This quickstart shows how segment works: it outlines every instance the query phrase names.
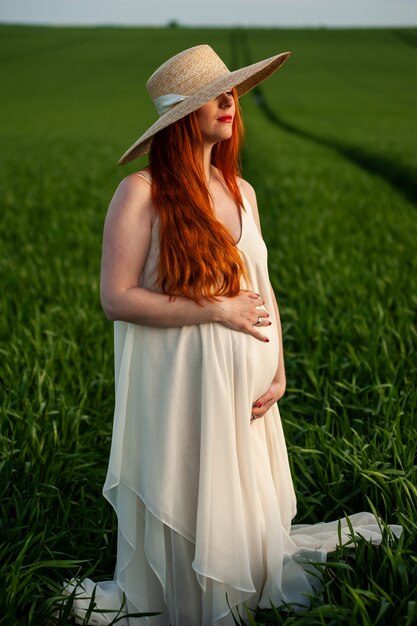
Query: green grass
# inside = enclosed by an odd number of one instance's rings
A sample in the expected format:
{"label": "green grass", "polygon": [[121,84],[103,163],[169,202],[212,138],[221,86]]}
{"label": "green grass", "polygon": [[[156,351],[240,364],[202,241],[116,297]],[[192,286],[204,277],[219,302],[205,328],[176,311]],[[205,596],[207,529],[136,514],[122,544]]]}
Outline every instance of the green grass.
{"label": "green grass", "polygon": [[[120,155],[156,117],[142,87],[157,64],[186,46],[207,41],[234,67],[289,49],[294,55],[276,76],[262,85],[260,106],[248,95],[243,99],[248,138],[244,156],[244,175],[256,187],[273,282],[282,315],[288,389],[280,404],[298,498],[297,522],[325,521],[374,507],[386,522],[404,525],[403,538],[393,544],[386,539],[378,549],[360,541],[355,550],[339,549],[324,567],[325,589],[307,614],[292,616],[274,610],[258,612],[257,624],[391,624],[412,624],[417,622],[416,417],[417,204],[416,183],[417,103],[415,31],[381,30],[288,30],[98,29],[0,27],[0,59],[3,87],[0,99],[1,296],[0,300],[1,400],[0,625],[42,626],[52,619],[51,607],[62,580],[81,573],[103,580],[112,576],[116,551],[116,519],[101,494],[110,446],[114,395],[112,329],[101,311],[98,290],[101,234],[106,208],[121,177],[146,163],[140,160],[121,170],[115,165]],[[69,625],[68,607],[56,621]]]}

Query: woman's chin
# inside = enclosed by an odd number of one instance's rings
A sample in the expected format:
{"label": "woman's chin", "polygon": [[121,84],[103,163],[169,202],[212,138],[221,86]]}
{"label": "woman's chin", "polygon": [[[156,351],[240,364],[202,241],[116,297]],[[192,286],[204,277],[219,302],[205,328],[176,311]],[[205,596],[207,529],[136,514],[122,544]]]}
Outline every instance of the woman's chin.
{"label": "woman's chin", "polygon": [[227,140],[231,138],[233,133],[231,128],[224,128],[226,129],[220,131],[216,133],[211,134],[204,137],[204,142],[208,144],[215,144],[225,140]]}
{"label": "woman's chin", "polygon": [[232,136],[232,132],[230,128],[230,130],[226,129],[225,132],[221,133],[218,134],[218,140],[217,138],[216,142],[219,142],[230,139]]}

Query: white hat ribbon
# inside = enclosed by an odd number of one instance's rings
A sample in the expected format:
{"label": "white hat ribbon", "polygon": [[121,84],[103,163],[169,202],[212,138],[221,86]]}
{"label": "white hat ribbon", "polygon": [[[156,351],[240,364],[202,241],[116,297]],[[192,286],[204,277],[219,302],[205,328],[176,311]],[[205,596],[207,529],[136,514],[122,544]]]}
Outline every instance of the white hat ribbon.
{"label": "white hat ribbon", "polygon": [[189,97],[184,95],[175,94],[174,93],[163,95],[158,97],[153,101],[159,115],[160,117],[175,105]]}

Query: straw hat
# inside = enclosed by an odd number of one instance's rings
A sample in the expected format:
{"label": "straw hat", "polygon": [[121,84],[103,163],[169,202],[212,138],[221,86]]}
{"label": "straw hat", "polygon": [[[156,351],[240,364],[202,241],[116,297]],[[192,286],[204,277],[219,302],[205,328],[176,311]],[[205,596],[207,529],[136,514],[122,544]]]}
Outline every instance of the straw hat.
{"label": "straw hat", "polygon": [[224,92],[236,87],[238,96],[242,96],[271,75],[282,65],[292,52],[285,52],[231,72],[210,46],[203,44],[185,50],[169,59],[158,68],[151,76],[147,82],[146,87],[160,117],[123,155],[119,161],[119,165],[123,165],[148,152],[154,135],[174,122],[184,117],[215,97]]}

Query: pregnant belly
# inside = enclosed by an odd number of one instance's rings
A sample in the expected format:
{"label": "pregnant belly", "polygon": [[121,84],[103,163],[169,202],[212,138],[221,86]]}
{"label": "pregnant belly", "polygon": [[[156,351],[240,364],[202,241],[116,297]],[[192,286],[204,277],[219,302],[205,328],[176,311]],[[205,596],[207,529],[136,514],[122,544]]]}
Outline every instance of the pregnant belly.
{"label": "pregnant belly", "polygon": [[[276,372],[278,364],[279,346],[277,330],[275,324],[267,327],[260,327],[260,332],[268,338],[270,342],[264,342],[246,333],[229,329],[218,322],[199,325],[168,329],[136,327],[135,332],[137,342],[132,359],[144,365],[146,384],[142,375],[141,395],[149,395],[149,400],[155,408],[161,401],[160,392],[164,389],[163,398],[194,398],[197,404],[199,395],[202,391],[224,403],[229,402],[246,406],[249,412],[252,405],[269,387]],[[157,410],[165,413],[169,406]]]}
{"label": "pregnant belly", "polygon": [[236,370],[245,368],[247,377],[248,392],[251,396],[252,402],[258,399],[269,387],[275,375],[278,364],[279,345],[277,331],[275,325],[260,328],[261,333],[269,339],[269,342],[264,342],[250,335],[234,331],[232,333],[233,358]]}
{"label": "pregnant belly", "polygon": [[270,342],[264,342],[246,333],[231,330],[220,324],[207,324],[200,327],[203,371],[209,372],[213,381],[213,386],[224,393],[239,397],[239,404],[243,397],[250,410],[252,403],[268,389],[277,370],[278,362],[279,345],[277,331],[275,325],[260,328],[262,334],[268,338]]}

